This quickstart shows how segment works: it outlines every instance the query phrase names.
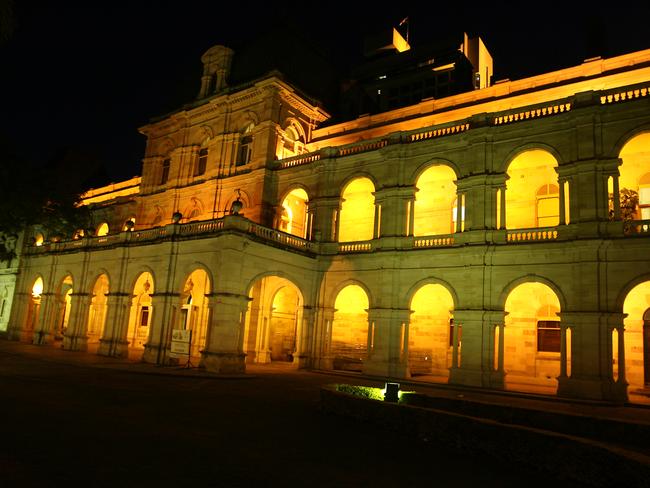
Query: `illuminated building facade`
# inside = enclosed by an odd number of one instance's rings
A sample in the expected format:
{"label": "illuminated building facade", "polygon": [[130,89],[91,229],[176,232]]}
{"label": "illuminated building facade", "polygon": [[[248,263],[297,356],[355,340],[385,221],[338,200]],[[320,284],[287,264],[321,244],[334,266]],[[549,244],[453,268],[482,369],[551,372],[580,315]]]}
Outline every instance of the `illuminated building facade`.
{"label": "illuminated building facade", "polygon": [[[502,389],[541,391],[567,397],[623,401],[650,382],[650,49],[608,59],[591,59],[578,66],[517,81],[489,84],[485,76],[476,88],[331,124],[329,113],[276,73],[234,87],[228,83],[233,51],[216,45],[202,56],[204,68],[198,100],[139,129],[148,138],[141,177],[87,192],[85,202],[93,208],[95,231],[57,242],[37,232],[38,244],[25,248],[8,333],[11,338],[116,356],[128,355],[155,363],[168,363],[172,329],[191,329],[193,362],[214,372],[237,373],[254,363],[287,362],[301,368],[356,370],[372,375]],[[486,49],[481,62],[492,71]]]}

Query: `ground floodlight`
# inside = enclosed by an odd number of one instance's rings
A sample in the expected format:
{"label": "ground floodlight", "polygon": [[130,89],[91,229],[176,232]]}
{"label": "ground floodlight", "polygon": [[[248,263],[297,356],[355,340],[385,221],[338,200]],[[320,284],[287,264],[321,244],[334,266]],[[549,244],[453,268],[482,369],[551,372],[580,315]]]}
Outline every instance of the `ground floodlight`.
{"label": "ground floodlight", "polygon": [[384,401],[391,402],[398,402],[400,385],[399,383],[386,383],[385,386]]}

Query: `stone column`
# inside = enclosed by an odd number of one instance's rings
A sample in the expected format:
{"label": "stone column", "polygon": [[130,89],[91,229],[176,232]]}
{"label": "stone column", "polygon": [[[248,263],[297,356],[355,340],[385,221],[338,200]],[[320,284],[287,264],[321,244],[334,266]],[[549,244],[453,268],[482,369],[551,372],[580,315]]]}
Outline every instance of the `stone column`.
{"label": "stone column", "polygon": [[[310,201],[309,210],[313,216],[313,226],[312,224],[313,237],[314,241],[332,242],[336,241],[338,234],[338,227],[340,207],[341,200],[337,195],[333,197],[326,197],[316,198]],[[336,214],[336,226],[333,225]]]}
{"label": "stone column", "polygon": [[208,325],[209,329],[206,349],[201,352],[201,366],[212,372],[231,374],[240,374],[245,372],[245,355],[243,351],[244,329],[244,320],[249,300],[249,296],[223,292],[218,292],[213,294],[206,294],[210,301],[214,301],[214,307]]}
{"label": "stone column", "polygon": [[[501,327],[501,331],[506,330],[503,326],[505,314],[501,311],[487,312],[480,310],[454,310],[454,341],[456,341],[457,332],[462,326],[462,337],[460,351],[460,366],[454,367],[457,363],[453,363],[450,370],[449,383],[461,385],[494,388],[504,388],[504,374],[502,364],[502,353],[499,357],[499,364],[495,370],[494,363],[495,346],[494,341],[494,332],[497,326]],[[505,334],[500,334],[499,351],[502,350],[501,338]]]}
{"label": "stone column", "polygon": [[67,329],[63,338],[63,349],[73,351],[87,351],[87,331],[89,311],[92,295],[88,293],[77,293],[73,292],[71,295],[71,310]]}
{"label": "stone column", "polygon": [[311,347],[315,323],[315,315],[313,307],[306,305],[302,307],[302,314],[300,326],[298,327],[296,341],[296,350],[293,362],[299,369],[311,367]]}
{"label": "stone column", "polygon": [[149,363],[162,365],[167,363],[169,359],[167,353],[170,345],[171,331],[174,327],[178,312],[177,305],[179,298],[179,293],[161,292],[150,294],[152,301],[152,314],[148,340],[144,346],[143,361]]}
{"label": "stone column", "polygon": [[14,300],[10,315],[9,324],[7,330],[7,335],[9,340],[20,341],[23,333],[25,322],[27,318],[27,313],[29,305],[29,300],[33,299],[30,292],[16,292],[14,296]]}
{"label": "stone column", "polygon": [[51,318],[53,309],[56,307],[56,293],[41,293],[41,300],[38,319],[33,334],[32,342],[37,345],[50,344],[54,341],[52,331],[52,322]]}
{"label": "stone column", "polygon": [[[562,322],[572,329],[572,361],[570,377],[560,377],[558,388],[558,396],[573,398],[619,402],[625,402],[627,398],[627,387],[624,370],[619,369],[619,381],[614,381],[612,366],[613,361],[612,342],[612,329],[617,328],[622,331],[622,320],[623,314],[615,313],[589,312],[567,312],[559,312]],[[622,335],[619,331],[619,343]]]}
{"label": "stone column", "polygon": [[107,311],[103,336],[99,341],[98,355],[117,357],[124,357],[128,356],[128,341],[127,339],[130,303],[132,295],[128,293],[115,292],[106,294],[107,298]]}
{"label": "stone column", "polygon": [[[386,187],[374,192],[376,208],[375,219],[380,221],[379,225],[381,236],[385,237],[406,236],[410,229],[412,235],[413,219],[413,215],[407,215],[408,202],[412,201],[410,213],[413,214],[414,204],[414,187],[410,186],[396,186],[392,187]],[[409,223],[409,230],[406,225],[408,219]]]}
{"label": "stone column", "polygon": [[378,308],[372,308],[368,310],[369,332],[374,330],[374,339],[369,338],[368,348],[369,352],[367,360],[363,364],[363,374],[393,378],[408,378],[408,349],[405,339],[407,335],[407,327],[409,322],[410,310],[406,309]]}
{"label": "stone column", "polygon": [[313,362],[313,367],[317,369],[328,370],[333,370],[333,358],[331,354],[331,345],[332,327],[335,311],[334,307],[320,307],[315,310],[315,327],[312,346]]}

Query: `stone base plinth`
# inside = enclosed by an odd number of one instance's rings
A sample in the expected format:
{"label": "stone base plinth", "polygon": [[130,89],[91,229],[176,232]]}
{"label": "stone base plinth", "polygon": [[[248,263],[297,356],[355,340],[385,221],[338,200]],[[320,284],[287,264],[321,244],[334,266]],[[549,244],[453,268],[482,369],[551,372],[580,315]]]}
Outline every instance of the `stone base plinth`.
{"label": "stone base plinth", "polygon": [[36,345],[46,345],[53,344],[55,339],[54,335],[48,332],[44,331],[34,331],[32,338],[32,343]]}
{"label": "stone base plinth", "polygon": [[449,376],[449,384],[467,386],[487,388],[498,389],[505,389],[505,376],[502,372],[494,371],[484,371],[476,369],[451,368]]}
{"label": "stone base plinth", "polygon": [[230,374],[243,374],[246,372],[245,361],[246,354],[242,353],[231,353],[217,352],[201,351],[201,357],[200,366],[213,373]]}
{"label": "stone base plinth", "polygon": [[310,360],[311,358],[307,355],[296,355],[293,359],[293,365],[297,367],[299,369],[305,369],[310,367]]}
{"label": "stone base plinth", "polygon": [[64,335],[63,340],[62,348],[65,350],[74,351],[88,351],[88,340],[87,336],[68,335]]}
{"label": "stone base plinth", "polygon": [[604,381],[598,378],[591,379],[587,378],[580,378],[566,377],[564,378],[558,378],[558,388],[557,395],[566,398],[594,400],[606,401],[623,404],[628,400],[627,391],[627,383],[624,382]]}
{"label": "stone base plinth", "polygon": [[128,356],[128,342],[126,341],[107,339],[100,339],[97,354],[104,356],[117,357],[122,358]]}
{"label": "stone base plinth", "polygon": [[367,375],[384,377],[389,378],[399,378],[404,379],[409,378],[408,364],[405,362],[375,361],[371,359],[364,362],[362,372]]}

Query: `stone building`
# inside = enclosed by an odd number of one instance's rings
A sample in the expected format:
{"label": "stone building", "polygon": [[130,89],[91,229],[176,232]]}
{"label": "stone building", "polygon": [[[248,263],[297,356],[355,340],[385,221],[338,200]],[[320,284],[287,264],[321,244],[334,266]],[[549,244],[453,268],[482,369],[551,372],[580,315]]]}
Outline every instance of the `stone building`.
{"label": "stone building", "polygon": [[[228,82],[234,51],[218,45],[205,52],[199,97],[194,102],[139,129],[147,139],[141,177],[87,192],[85,202],[93,208],[94,229],[57,242],[35,231],[34,245],[25,247],[8,332],[11,338],[157,363],[173,362],[172,331],[191,330],[191,361],[213,372],[244,372],[247,364],[283,362],[302,368],[351,370],[381,376],[501,389],[541,391],[566,397],[623,401],[648,387],[650,372],[650,49],[608,59],[589,59],[580,65],[520,80],[489,83],[486,76],[470,90],[332,123],[328,111],[277,72],[234,86]],[[484,61],[491,74],[491,59],[481,42]],[[432,69],[455,69],[453,63]]]}

